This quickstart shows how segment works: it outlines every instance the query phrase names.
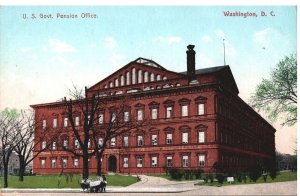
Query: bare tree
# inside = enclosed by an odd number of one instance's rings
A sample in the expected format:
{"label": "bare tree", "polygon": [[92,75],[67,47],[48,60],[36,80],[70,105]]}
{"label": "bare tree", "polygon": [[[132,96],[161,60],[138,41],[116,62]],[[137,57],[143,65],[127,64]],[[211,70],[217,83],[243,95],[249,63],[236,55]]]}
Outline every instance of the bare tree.
{"label": "bare tree", "polygon": [[[110,108],[110,119],[108,123],[99,124],[99,114],[103,108],[105,108],[109,105],[111,100],[109,100],[101,96],[99,92],[93,94],[88,98],[87,89],[83,90],[74,86],[74,90],[70,90],[70,94],[74,99],[67,100],[65,97],[64,101],[66,108],[69,122],[70,122],[73,134],[79,146],[67,147],[61,140],[60,144],[65,151],[72,153],[76,157],[82,157],[83,165],[83,180],[89,177],[89,160],[92,156],[96,156],[97,160],[97,174],[101,176],[102,157],[103,153],[107,146],[107,143],[111,138],[116,137],[126,132],[137,129],[145,123],[145,120],[138,122],[131,120],[124,120],[124,112],[129,104],[129,100],[124,97],[121,101],[115,103],[113,107]],[[81,130],[79,127],[74,121],[79,112],[83,120],[83,127]],[[102,145],[99,145],[99,138],[103,139]],[[129,115],[128,118],[132,118]]]}
{"label": "bare tree", "polygon": [[17,120],[18,114],[17,116],[16,110],[12,109],[13,110],[6,109],[0,113],[0,144],[3,168],[4,172],[4,188],[8,188],[8,166],[10,157],[14,149],[14,148],[19,141],[15,134],[12,134],[16,128],[17,124]]}
{"label": "bare tree", "polygon": [[[85,86],[85,96],[82,95],[82,91],[78,89],[78,88],[74,86],[73,96],[76,100],[68,100],[64,97],[64,103],[65,103],[68,120],[71,125],[72,131],[80,147],[80,151],[77,147],[73,148],[69,148],[62,144],[63,149],[77,157],[82,157],[83,165],[82,177],[85,179],[89,177],[89,158],[95,154],[95,151],[89,152],[90,140],[90,135],[92,135],[92,129],[95,118],[100,105],[101,105],[100,100],[95,94],[90,98],[88,98],[87,93],[87,89]],[[83,131],[75,123],[75,113],[76,109],[80,111],[81,115],[83,115]]]}
{"label": "bare tree", "polygon": [[[139,121],[135,121],[129,111],[130,100],[126,97],[122,97],[124,98],[118,102],[114,104],[114,106],[110,108],[110,118],[109,122],[104,124],[100,126],[95,123],[92,130],[92,137],[94,145],[94,149],[97,160],[97,174],[99,177],[102,173],[102,160],[103,154],[106,148],[107,148],[107,144],[111,139],[131,131],[136,131],[141,127],[146,125],[147,121],[146,119]],[[102,146],[99,142],[100,136],[103,139]]]}
{"label": "bare tree", "polygon": [[[51,146],[52,142],[56,140],[60,133],[60,131],[52,132],[48,132],[48,127],[42,127],[42,121],[35,121],[34,117],[34,113],[31,109],[27,111],[21,111],[18,120],[16,128],[13,134],[15,134],[14,138],[18,138],[19,142],[15,145],[14,150],[18,156],[19,160],[19,181],[23,181],[26,167],[27,166],[42,152],[46,150]],[[42,129],[42,132],[35,132],[34,129],[38,130]],[[47,134],[44,133],[47,132]]]}

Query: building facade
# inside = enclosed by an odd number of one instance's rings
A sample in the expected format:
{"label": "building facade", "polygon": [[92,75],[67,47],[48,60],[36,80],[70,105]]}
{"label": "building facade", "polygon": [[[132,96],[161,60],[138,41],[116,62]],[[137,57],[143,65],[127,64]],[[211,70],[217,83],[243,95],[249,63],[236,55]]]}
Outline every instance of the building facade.
{"label": "building facade", "polygon": [[[87,97],[100,90],[102,98],[109,100],[98,115],[98,122],[99,126],[108,122],[110,117],[110,108],[126,96],[130,99],[128,111],[124,112],[124,120],[137,120],[150,119],[150,124],[134,132],[129,132],[112,139],[108,142],[108,146],[104,153],[102,167],[104,172],[129,173],[164,173],[167,168],[200,169],[206,172],[212,171],[213,165],[218,162],[225,171],[240,171],[256,165],[262,166],[275,158],[275,129],[238,96],[239,91],[229,66],[221,66],[195,70],[195,53],[193,45],[189,45],[187,52],[187,72],[175,72],[167,70],[156,62],[143,58],[139,58],[129,63],[114,73],[88,89]],[[81,173],[82,163],[81,158],[78,158],[56,146],[55,140],[49,149],[40,154],[33,162],[33,173],[40,174],[65,172],[66,173]],[[61,102],[39,104],[30,106],[35,110],[36,120],[42,122],[42,127],[35,129],[36,133],[55,132],[58,127],[64,127],[67,137],[61,138],[64,145],[78,146],[78,142],[74,138],[66,117],[65,105]],[[96,157],[91,157],[89,161],[90,172],[96,173]],[[78,113],[74,120],[78,127],[82,129],[82,114]],[[41,142],[38,148],[46,148],[45,143]]]}

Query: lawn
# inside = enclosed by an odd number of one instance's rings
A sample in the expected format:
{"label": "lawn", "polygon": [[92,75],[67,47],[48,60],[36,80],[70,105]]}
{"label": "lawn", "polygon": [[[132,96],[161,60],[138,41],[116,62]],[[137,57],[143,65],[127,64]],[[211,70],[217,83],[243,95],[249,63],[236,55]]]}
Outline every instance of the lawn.
{"label": "lawn", "polygon": [[[56,175],[44,175],[28,176],[24,176],[24,182],[19,182],[18,180],[18,176],[9,176],[8,181],[9,188],[80,188],[80,183],[82,178],[80,175],[76,174],[70,175],[63,175],[62,176]],[[136,182],[137,182],[137,178],[133,176],[113,175],[106,175],[108,186],[127,186]],[[0,178],[0,188],[2,188],[4,183],[4,180],[2,176]],[[91,180],[96,178],[95,174],[90,176]]]}
{"label": "lawn", "polygon": [[[297,172],[294,172],[288,171],[286,172],[279,172],[275,179],[273,181],[268,175],[266,182],[264,181],[262,175],[256,182],[257,183],[266,183],[279,182],[292,181],[296,181],[297,179]],[[214,186],[218,186],[223,185],[221,186],[234,185],[250,184],[254,184],[255,182],[251,181],[248,176],[245,182],[235,182],[231,184],[225,181],[224,182],[223,184],[219,184],[219,183],[215,181],[213,183],[207,182],[209,183],[200,182],[195,185],[203,185]]]}
{"label": "lawn", "polygon": [[[276,178],[273,181],[268,175],[266,183],[276,182],[293,181],[297,180],[297,172],[294,172],[289,171],[285,172],[279,172]],[[149,174],[149,176],[153,176],[160,177],[170,180],[175,181],[175,180],[176,179],[172,179],[169,175],[163,174]],[[197,185],[206,185],[217,186],[220,184],[217,182],[212,182],[214,183],[207,182],[209,183],[199,182],[201,183],[197,183]],[[254,183],[247,177],[246,183],[242,182],[235,182],[232,184],[249,184]],[[257,181],[256,183],[265,183],[262,176]],[[184,175],[179,181],[183,181],[185,180]],[[193,178],[194,179],[188,179],[188,181],[193,180],[199,180],[201,179],[197,179]],[[226,182],[224,182],[223,185],[231,185]],[[179,180],[176,180],[177,181]]]}

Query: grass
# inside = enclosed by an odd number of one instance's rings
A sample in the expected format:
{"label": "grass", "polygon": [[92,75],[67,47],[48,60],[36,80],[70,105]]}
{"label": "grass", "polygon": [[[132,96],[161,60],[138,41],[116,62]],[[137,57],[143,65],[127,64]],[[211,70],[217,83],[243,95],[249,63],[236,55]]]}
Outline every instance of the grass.
{"label": "grass", "polygon": [[[80,188],[80,184],[82,177],[83,176],[76,174],[72,174],[74,175],[61,175],[63,176],[55,175],[46,175],[28,176],[24,176],[24,180],[23,182],[19,182],[18,180],[18,176],[9,176],[8,181],[9,188]],[[127,186],[136,182],[137,182],[137,178],[133,176],[113,175],[106,175],[108,186]],[[0,177],[0,188],[2,188],[4,183],[4,181],[3,177]],[[90,175],[91,180],[96,178],[96,176],[94,175]]]}
{"label": "grass", "polygon": [[[273,181],[268,175],[266,182],[264,181],[262,176],[255,182],[257,183],[267,183],[278,182],[295,181],[297,180],[297,172],[294,172],[289,171],[285,172],[279,172],[275,179]],[[248,176],[246,182],[234,182],[231,184],[227,182],[223,182],[223,184],[221,184],[217,182],[214,181],[213,183],[207,182],[208,183],[200,182],[195,185],[201,185],[216,186],[220,186],[237,185],[250,184],[254,184],[256,183],[252,181],[251,181]]]}
{"label": "grass", "polygon": [[[279,172],[277,176],[273,181],[270,177],[270,176],[267,177],[267,181],[265,182],[264,182],[263,177],[260,177],[256,182],[257,183],[266,183],[278,182],[293,181],[297,180],[297,172],[294,172],[289,171],[285,172]],[[180,180],[172,179],[169,175],[163,174],[149,174],[149,176],[161,177],[167,179],[167,180],[178,181],[184,181],[186,180],[183,176]],[[225,182],[221,185],[230,185],[247,184],[251,184],[256,183],[253,182],[247,177],[246,183],[242,182],[235,182],[231,184]],[[200,182],[196,184],[198,185],[202,185],[215,186],[220,186],[220,184],[217,182],[209,183],[211,182],[206,183],[202,182]],[[186,179],[188,180],[186,181],[195,180],[199,180],[201,179],[197,179],[193,178],[194,179]]]}

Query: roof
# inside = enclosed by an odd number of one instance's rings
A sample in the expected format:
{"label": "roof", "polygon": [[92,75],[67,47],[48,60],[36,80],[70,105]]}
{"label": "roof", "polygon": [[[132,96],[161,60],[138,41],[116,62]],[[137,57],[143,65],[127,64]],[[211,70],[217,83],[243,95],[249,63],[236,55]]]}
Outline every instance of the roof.
{"label": "roof", "polygon": [[133,61],[134,62],[135,62],[147,65],[153,67],[161,69],[166,70],[166,69],[154,61],[152,60],[140,57]]}
{"label": "roof", "polygon": [[[225,67],[230,67],[227,65],[225,66],[220,66],[207,68],[199,69],[195,70],[195,74],[197,75],[202,74],[210,74],[221,70],[227,68]],[[183,72],[179,72],[180,74],[187,75],[187,71]]]}

